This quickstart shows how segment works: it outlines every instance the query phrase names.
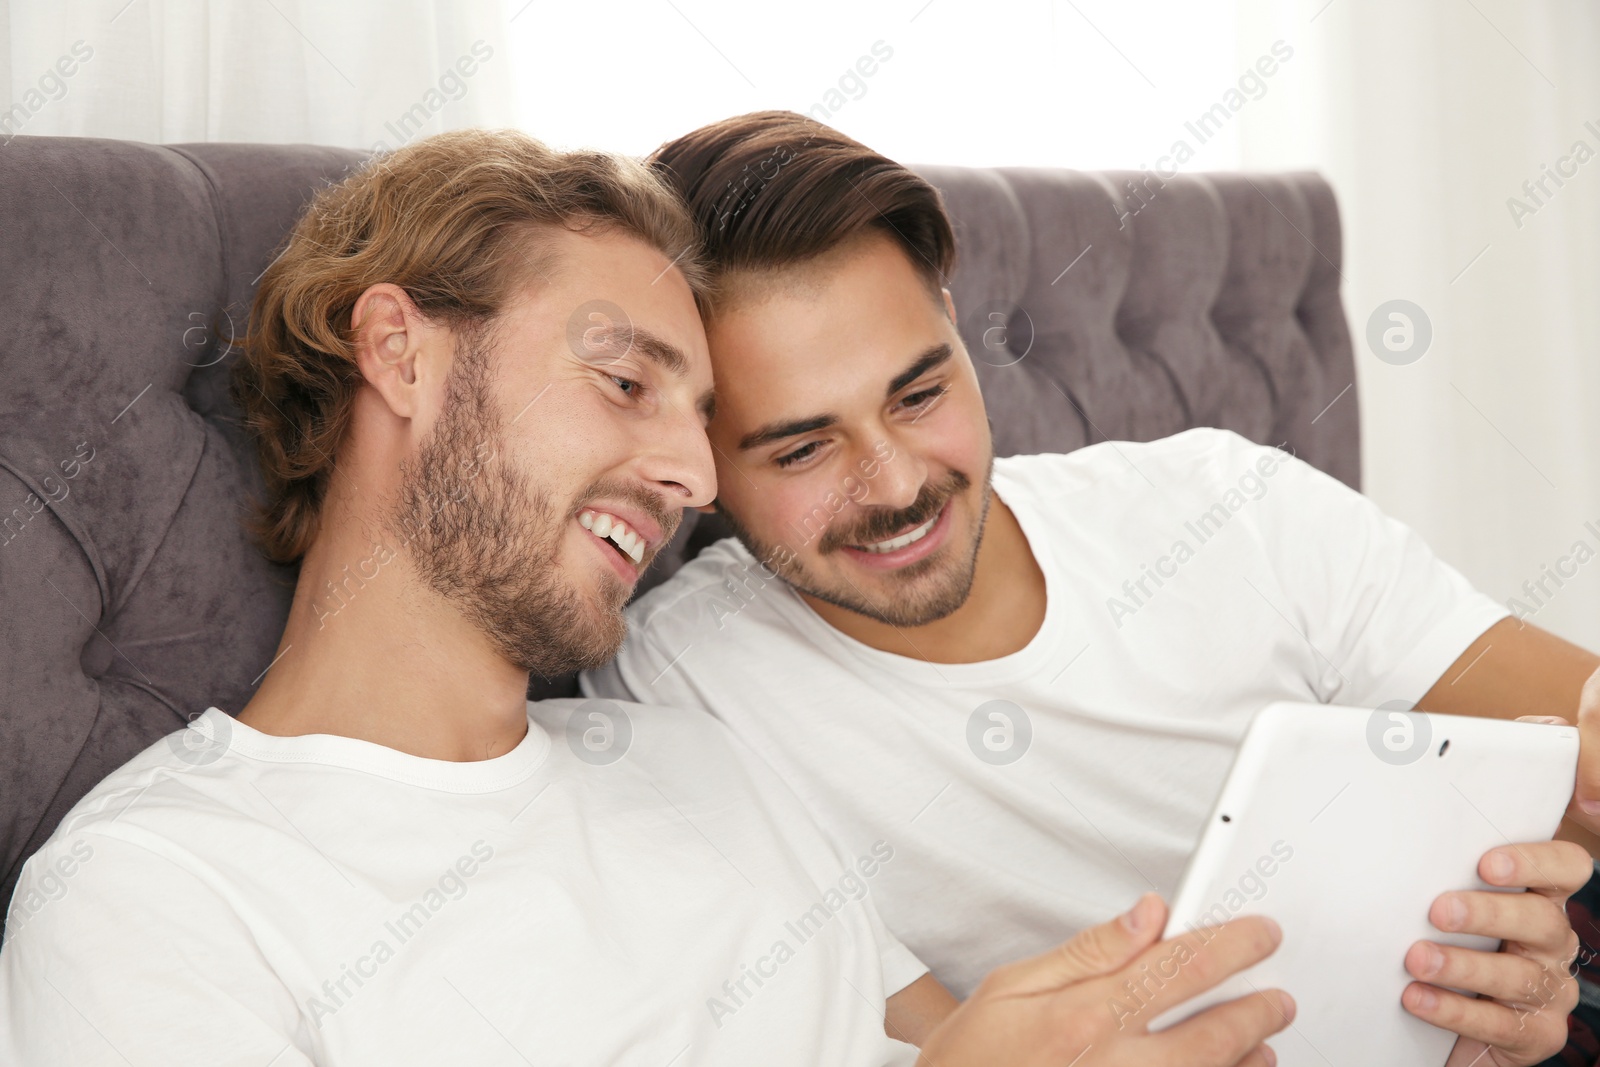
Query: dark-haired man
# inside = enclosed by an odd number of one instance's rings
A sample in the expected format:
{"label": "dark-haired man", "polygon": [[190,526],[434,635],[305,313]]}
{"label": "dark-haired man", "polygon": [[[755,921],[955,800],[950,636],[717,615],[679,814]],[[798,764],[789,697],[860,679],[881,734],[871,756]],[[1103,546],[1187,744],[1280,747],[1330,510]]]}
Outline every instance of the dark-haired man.
{"label": "dark-haired man", "polygon": [[[251,1067],[560,1063],[909,1065],[922,1042],[938,1067],[983,1064],[1200,1067],[1265,1066],[1260,1041],[1286,1024],[1293,1002],[1254,996],[1222,1005],[1160,1036],[1116,1025],[1102,1007],[1119,985],[1181,948],[1204,958],[1161,992],[1170,1007],[1271,952],[1274,928],[1260,918],[1224,925],[1203,945],[1156,944],[1164,912],[1154,897],[1043,957],[1003,968],[961,1009],[878,921],[869,892],[897,857],[889,841],[844,857],[823,837],[796,798],[708,716],[666,708],[525,701],[529,676],[606,661],[623,636],[622,604],[687,507],[713,499],[713,468],[703,427],[711,397],[692,225],[673,194],[638,163],[597,153],[556,154],[521,134],[466,131],[411,144],[319,194],[261,283],[238,386],[268,487],[257,529],[270,556],[300,564],[297,592],[274,666],[238,719],[215,707],[113,773],[74,807],[20,876],[0,957],[0,1063],[33,1066],[150,1063]],[[588,313],[622,305],[623,320]]]}
{"label": "dark-haired man", "polygon": [[[1200,429],[1149,444],[1100,444],[1069,455],[994,458],[986,411],[944,282],[954,265],[954,239],[937,192],[910,171],[808,118],[772,111],[715,123],[662,147],[653,161],[685,194],[719,283],[706,322],[719,400],[710,431],[719,471],[716,510],[735,531],[630,608],[631,634],[615,664],[585,677],[586,693],[709,709],[772,763],[849,852],[876,838],[893,841],[898,860],[875,889],[886,923],[959,995],[1000,959],[1045,948],[1057,930],[1097,923],[1142,891],[1172,892],[1251,714],[1274,699],[1376,705],[1400,699],[1440,713],[1572,715],[1596,657],[1532,627],[1521,627],[1364,498],[1298,460],[1226,432]],[[1437,928],[1506,938],[1502,955],[1419,942],[1407,957],[1406,1010],[1459,1034],[1458,1062],[1533,1063],[1561,1047],[1576,987],[1566,972],[1572,935],[1560,906],[1589,876],[1585,850],[1562,841],[1492,851],[1480,870],[1490,884],[1532,888],[1525,896],[1470,891],[1442,896],[1430,916]],[[1173,548],[1184,525],[1221,507],[1223,517],[1187,554]],[[1134,619],[1106,607],[1127,581],[1141,590]]]}

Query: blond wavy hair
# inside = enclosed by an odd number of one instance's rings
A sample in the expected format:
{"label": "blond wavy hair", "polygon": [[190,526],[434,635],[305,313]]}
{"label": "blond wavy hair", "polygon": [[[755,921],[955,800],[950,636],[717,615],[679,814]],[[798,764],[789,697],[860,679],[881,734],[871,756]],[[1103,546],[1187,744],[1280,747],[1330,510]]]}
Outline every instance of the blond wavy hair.
{"label": "blond wavy hair", "polygon": [[316,537],[321,508],[362,378],[355,359],[351,318],[356,301],[370,286],[387,281],[402,288],[425,316],[463,334],[481,331],[544,266],[539,228],[612,229],[634,236],[676,262],[702,305],[707,291],[693,223],[678,197],[661,178],[635,159],[596,151],[557,152],[516,131],[466,130],[431,137],[369,161],[349,178],[318,193],[259,282],[241,357],[233,368],[232,395],[256,444],[266,491],[245,522],[266,557],[284,564],[300,560]]}

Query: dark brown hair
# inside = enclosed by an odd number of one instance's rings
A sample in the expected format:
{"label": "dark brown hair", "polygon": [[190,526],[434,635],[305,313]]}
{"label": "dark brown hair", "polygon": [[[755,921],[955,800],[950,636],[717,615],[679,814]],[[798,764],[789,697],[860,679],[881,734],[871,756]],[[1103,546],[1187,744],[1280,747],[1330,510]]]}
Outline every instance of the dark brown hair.
{"label": "dark brown hair", "polygon": [[515,292],[542,270],[540,242],[528,240],[540,227],[617,228],[673,258],[703,305],[707,276],[697,260],[695,230],[680,201],[658,176],[636,160],[594,151],[559,153],[516,131],[463,130],[431,137],[372,160],[344,181],[319,192],[262,278],[254,300],[244,354],[233,370],[232,393],[256,442],[266,493],[247,524],[268,558],[288,564],[301,558],[315,539],[321,507],[362,377],[355,360],[351,319],[356,300],[373,285],[386,281],[404,289],[423,314],[467,335],[489,325]]}
{"label": "dark brown hair", "polygon": [[935,293],[948,282],[956,257],[954,234],[938,190],[910,170],[815,120],[790,111],[762,111],[739,116],[705,126],[662,146],[648,160],[681,192],[698,227],[710,267],[718,275],[779,270],[806,262],[871,229],[894,239]]}

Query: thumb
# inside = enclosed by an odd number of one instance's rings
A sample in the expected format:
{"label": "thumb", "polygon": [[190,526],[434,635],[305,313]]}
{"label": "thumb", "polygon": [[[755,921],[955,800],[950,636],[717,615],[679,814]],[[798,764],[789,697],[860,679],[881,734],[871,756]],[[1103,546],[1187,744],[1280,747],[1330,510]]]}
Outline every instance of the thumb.
{"label": "thumb", "polygon": [[1020,995],[1050,992],[1077,982],[1114,973],[1125,966],[1159,938],[1167,917],[1167,907],[1157,894],[1149,893],[1141,897],[1131,910],[1112,920],[1086,929],[1049,952],[1010,964],[993,972],[986,983],[994,993]]}

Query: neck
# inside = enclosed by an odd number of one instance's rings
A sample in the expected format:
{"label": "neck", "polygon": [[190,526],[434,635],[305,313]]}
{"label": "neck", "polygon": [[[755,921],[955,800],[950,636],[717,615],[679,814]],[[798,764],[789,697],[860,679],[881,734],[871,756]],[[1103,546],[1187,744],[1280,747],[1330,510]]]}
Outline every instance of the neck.
{"label": "neck", "polygon": [[896,627],[804,594],[800,594],[822,618],[841,632],[879,650],[934,663],[971,663],[995,659],[1021,650],[1037,633],[1044,620],[1046,604],[1045,578],[1012,511],[991,491],[991,503],[980,544],[970,594],[960,608],[944,618],[918,627]]}
{"label": "neck", "polygon": [[525,737],[528,674],[500,656],[480,631],[420,581],[407,555],[393,551],[393,537],[362,538],[359,523],[325,523],[324,531],[303,560],[289,619],[275,659],[239,720],[265,733],[289,736],[323,733],[365,740],[420,757],[454,761],[485,760],[508,752]]}

